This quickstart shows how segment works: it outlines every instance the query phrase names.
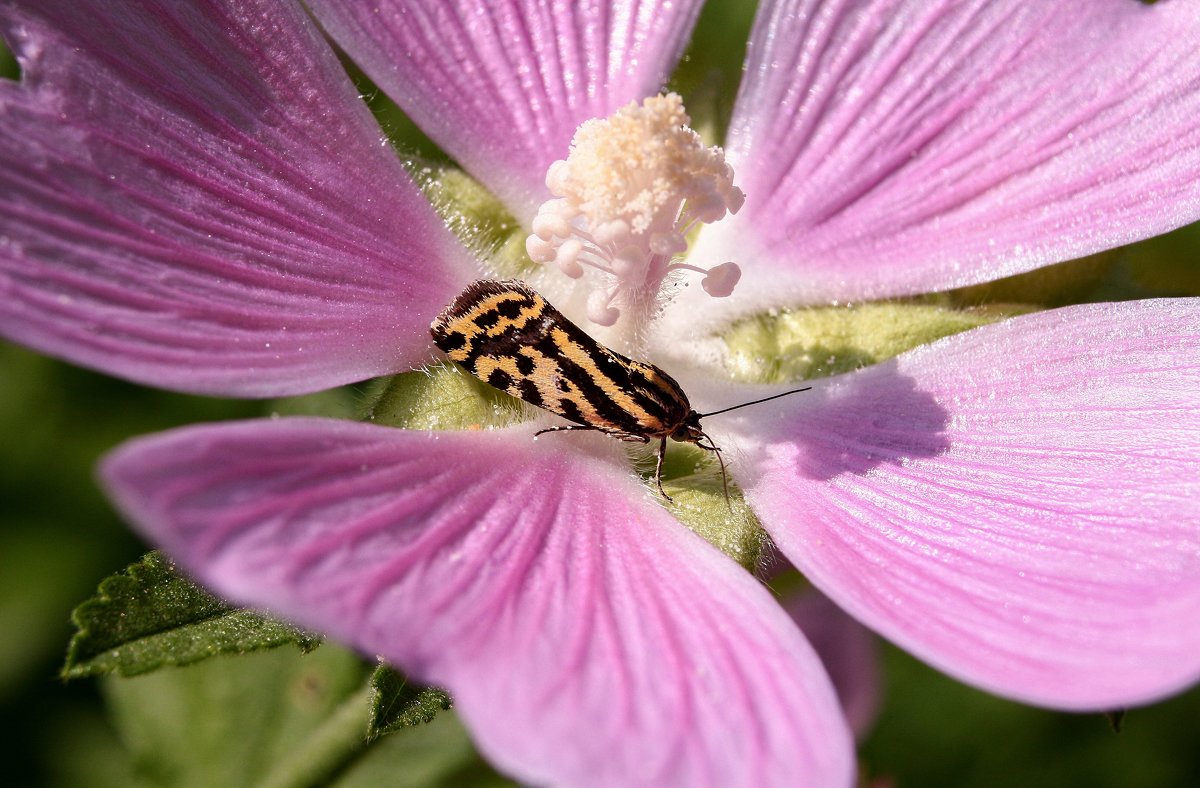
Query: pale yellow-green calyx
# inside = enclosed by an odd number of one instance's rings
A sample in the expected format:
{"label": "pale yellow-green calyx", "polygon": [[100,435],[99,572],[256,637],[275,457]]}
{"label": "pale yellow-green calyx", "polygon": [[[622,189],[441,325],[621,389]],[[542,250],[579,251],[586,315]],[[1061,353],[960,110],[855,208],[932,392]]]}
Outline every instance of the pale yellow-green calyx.
{"label": "pale yellow-green calyx", "polygon": [[364,420],[387,426],[416,430],[471,430],[500,428],[525,420],[527,406],[503,392],[485,384],[450,363],[433,365],[424,371],[400,374],[381,380],[367,398],[363,415]]}
{"label": "pale yellow-green calyx", "polygon": [[727,500],[719,466],[709,453],[688,445],[675,445],[669,455],[662,485],[671,499],[667,508],[691,530],[747,569],[755,572],[761,565],[768,542],[768,537],[739,490],[731,484]]}
{"label": "pale yellow-green calyx", "polygon": [[554,198],[540,206],[525,247],[531,259],[555,268],[572,279],[587,278],[592,289],[587,301],[587,318],[598,325],[611,326],[621,317],[622,309],[645,301],[645,293],[655,294],[668,273],[682,268],[704,273],[703,288],[715,298],[730,295],[741,273],[733,262],[702,269],[676,260],[688,249],[688,234],[696,225],[715,222],[739,210],[746,197],[733,183],[733,172],[719,147],[706,147],[698,134],[688,127],[689,118],[678,95],[672,93],[646,98],[641,104],[631,103],[608,118],[585,121],[575,133],[567,159],[552,163],[545,181]]}
{"label": "pale yellow-green calyx", "polygon": [[883,302],[846,307],[816,307],[783,311],[744,320],[731,327],[723,336],[727,351],[728,368],[736,378],[749,382],[778,383],[808,379],[846,372],[882,361],[939,338],[1001,320],[1029,309],[1019,307],[961,310],[927,304]]}
{"label": "pale yellow-green calyx", "polygon": [[411,160],[407,162],[410,172],[451,231],[480,258],[488,260],[496,275],[502,277],[524,277],[536,268],[525,252],[525,233],[521,225],[500,199],[466,173],[449,165]]}

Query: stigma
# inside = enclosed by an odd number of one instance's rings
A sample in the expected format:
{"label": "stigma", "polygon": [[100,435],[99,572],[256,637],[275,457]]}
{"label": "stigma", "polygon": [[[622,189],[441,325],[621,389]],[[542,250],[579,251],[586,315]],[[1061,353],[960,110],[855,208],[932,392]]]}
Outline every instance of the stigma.
{"label": "stigma", "polygon": [[546,183],[553,197],[540,206],[525,245],[532,260],[554,268],[574,280],[587,276],[593,287],[587,299],[587,318],[598,325],[613,326],[621,316],[622,305],[643,300],[646,293],[656,294],[667,276],[681,269],[703,274],[702,287],[711,297],[729,296],[740,277],[740,268],[730,261],[706,270],[683,262],[690,233],[700,225],[712,223],[738,211],[746,197],[733,183],[734,174],[719,147],[706,147],[693,129],[679,96],[670,92],[627,105],[608,118],[588,120],[575,132],[567,159],[554,162],[547,171]]}

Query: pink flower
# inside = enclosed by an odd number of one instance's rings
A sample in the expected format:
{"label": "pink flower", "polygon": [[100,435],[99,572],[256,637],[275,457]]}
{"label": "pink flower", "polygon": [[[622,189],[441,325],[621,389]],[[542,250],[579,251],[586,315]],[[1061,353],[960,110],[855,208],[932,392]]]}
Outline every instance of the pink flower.
{"label": "pink flower", "polygon": [[[850,784],[852,741],[827,677],[798,630],[761,584],[664,510],[615,441],[587,435],[532,442],[529,424],[482,432],[416,432],[334,420],[286,419],[189,428],[131,442],[107,460],[102,475],[120,507],[142,531],[218,592],[324,631],[450,690],[482,750],[501,768],[530,783]],[[155,386],[234,397],[298,393],[417,367],[432,359],[427,324],[479,271],[414,187],[310,19],[293,3],[31,0],[0,5],[0,22],[24,69],[23,83],[0,85],[0,331],[41,351]],[[1200,676],[1200,447],[1200,304],[1185,299],[1081,306],[1035,314],[941,340],[884,364],[814,383],[814,392],[706,422],[747,500],[784,553],[825,594],[872,628],[962,680],[1033,704],[1096,710],[1151,701]],[[652,324],[647,355],[679,378],[702,411],[764,393],[720,384],[699,340],[737,316],[788,305],[903,295],[985,281],[1149,236],[1200,219],[1200,7],[1112,0],[861,0],[857,2],[765,0],[760,9],[729,137],[729,157],[747,201],[736,216],[704,229],[687,262],[705,267],[736,259],[744,274],[732,297],[712,300],[690,287]],[[681,51],[698,3],[372,2],[316,0],[309,5],[330,34],[427,132],[525,221],[545,198],[544,176],[580,123],[656,92]]]}

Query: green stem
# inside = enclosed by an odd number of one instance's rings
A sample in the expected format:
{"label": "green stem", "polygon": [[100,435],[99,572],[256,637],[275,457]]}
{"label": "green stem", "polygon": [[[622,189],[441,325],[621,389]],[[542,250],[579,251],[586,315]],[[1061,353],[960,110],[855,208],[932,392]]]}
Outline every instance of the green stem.
{"label": "green stem", "polygon": [[321,785],[358,755],[369,744],[366,738],[371,690],[369,684],[349,697],[317,728],[275,766],[259,784],[259,788],[304,788]]}

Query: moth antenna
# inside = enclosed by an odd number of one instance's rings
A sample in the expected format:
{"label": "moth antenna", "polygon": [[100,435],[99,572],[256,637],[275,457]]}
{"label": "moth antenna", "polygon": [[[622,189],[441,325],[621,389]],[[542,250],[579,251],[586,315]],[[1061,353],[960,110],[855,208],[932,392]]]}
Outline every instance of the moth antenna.
{"label": "moth antenna", "polygon": [[802,388],[793,390],[767,397],[743,403],[715,411],[706,413],[698,414],[699,418],[720,414],[752,405],[761,403],[776,399],[796,393],[812,390],[812,386]]}
{"label": "moth antenna", "polygon": [[724,498],[728,507],[732,513],[733,509],[728,491],[728,483],[726,467],[721,453],[721,449],[714,444],[709,436],[702,434],[701,439],[706,439],[710,442],[706,445],[699,440],[695,441],[695,445],[700,448],[714,453],[718,460],[721,469]]}

